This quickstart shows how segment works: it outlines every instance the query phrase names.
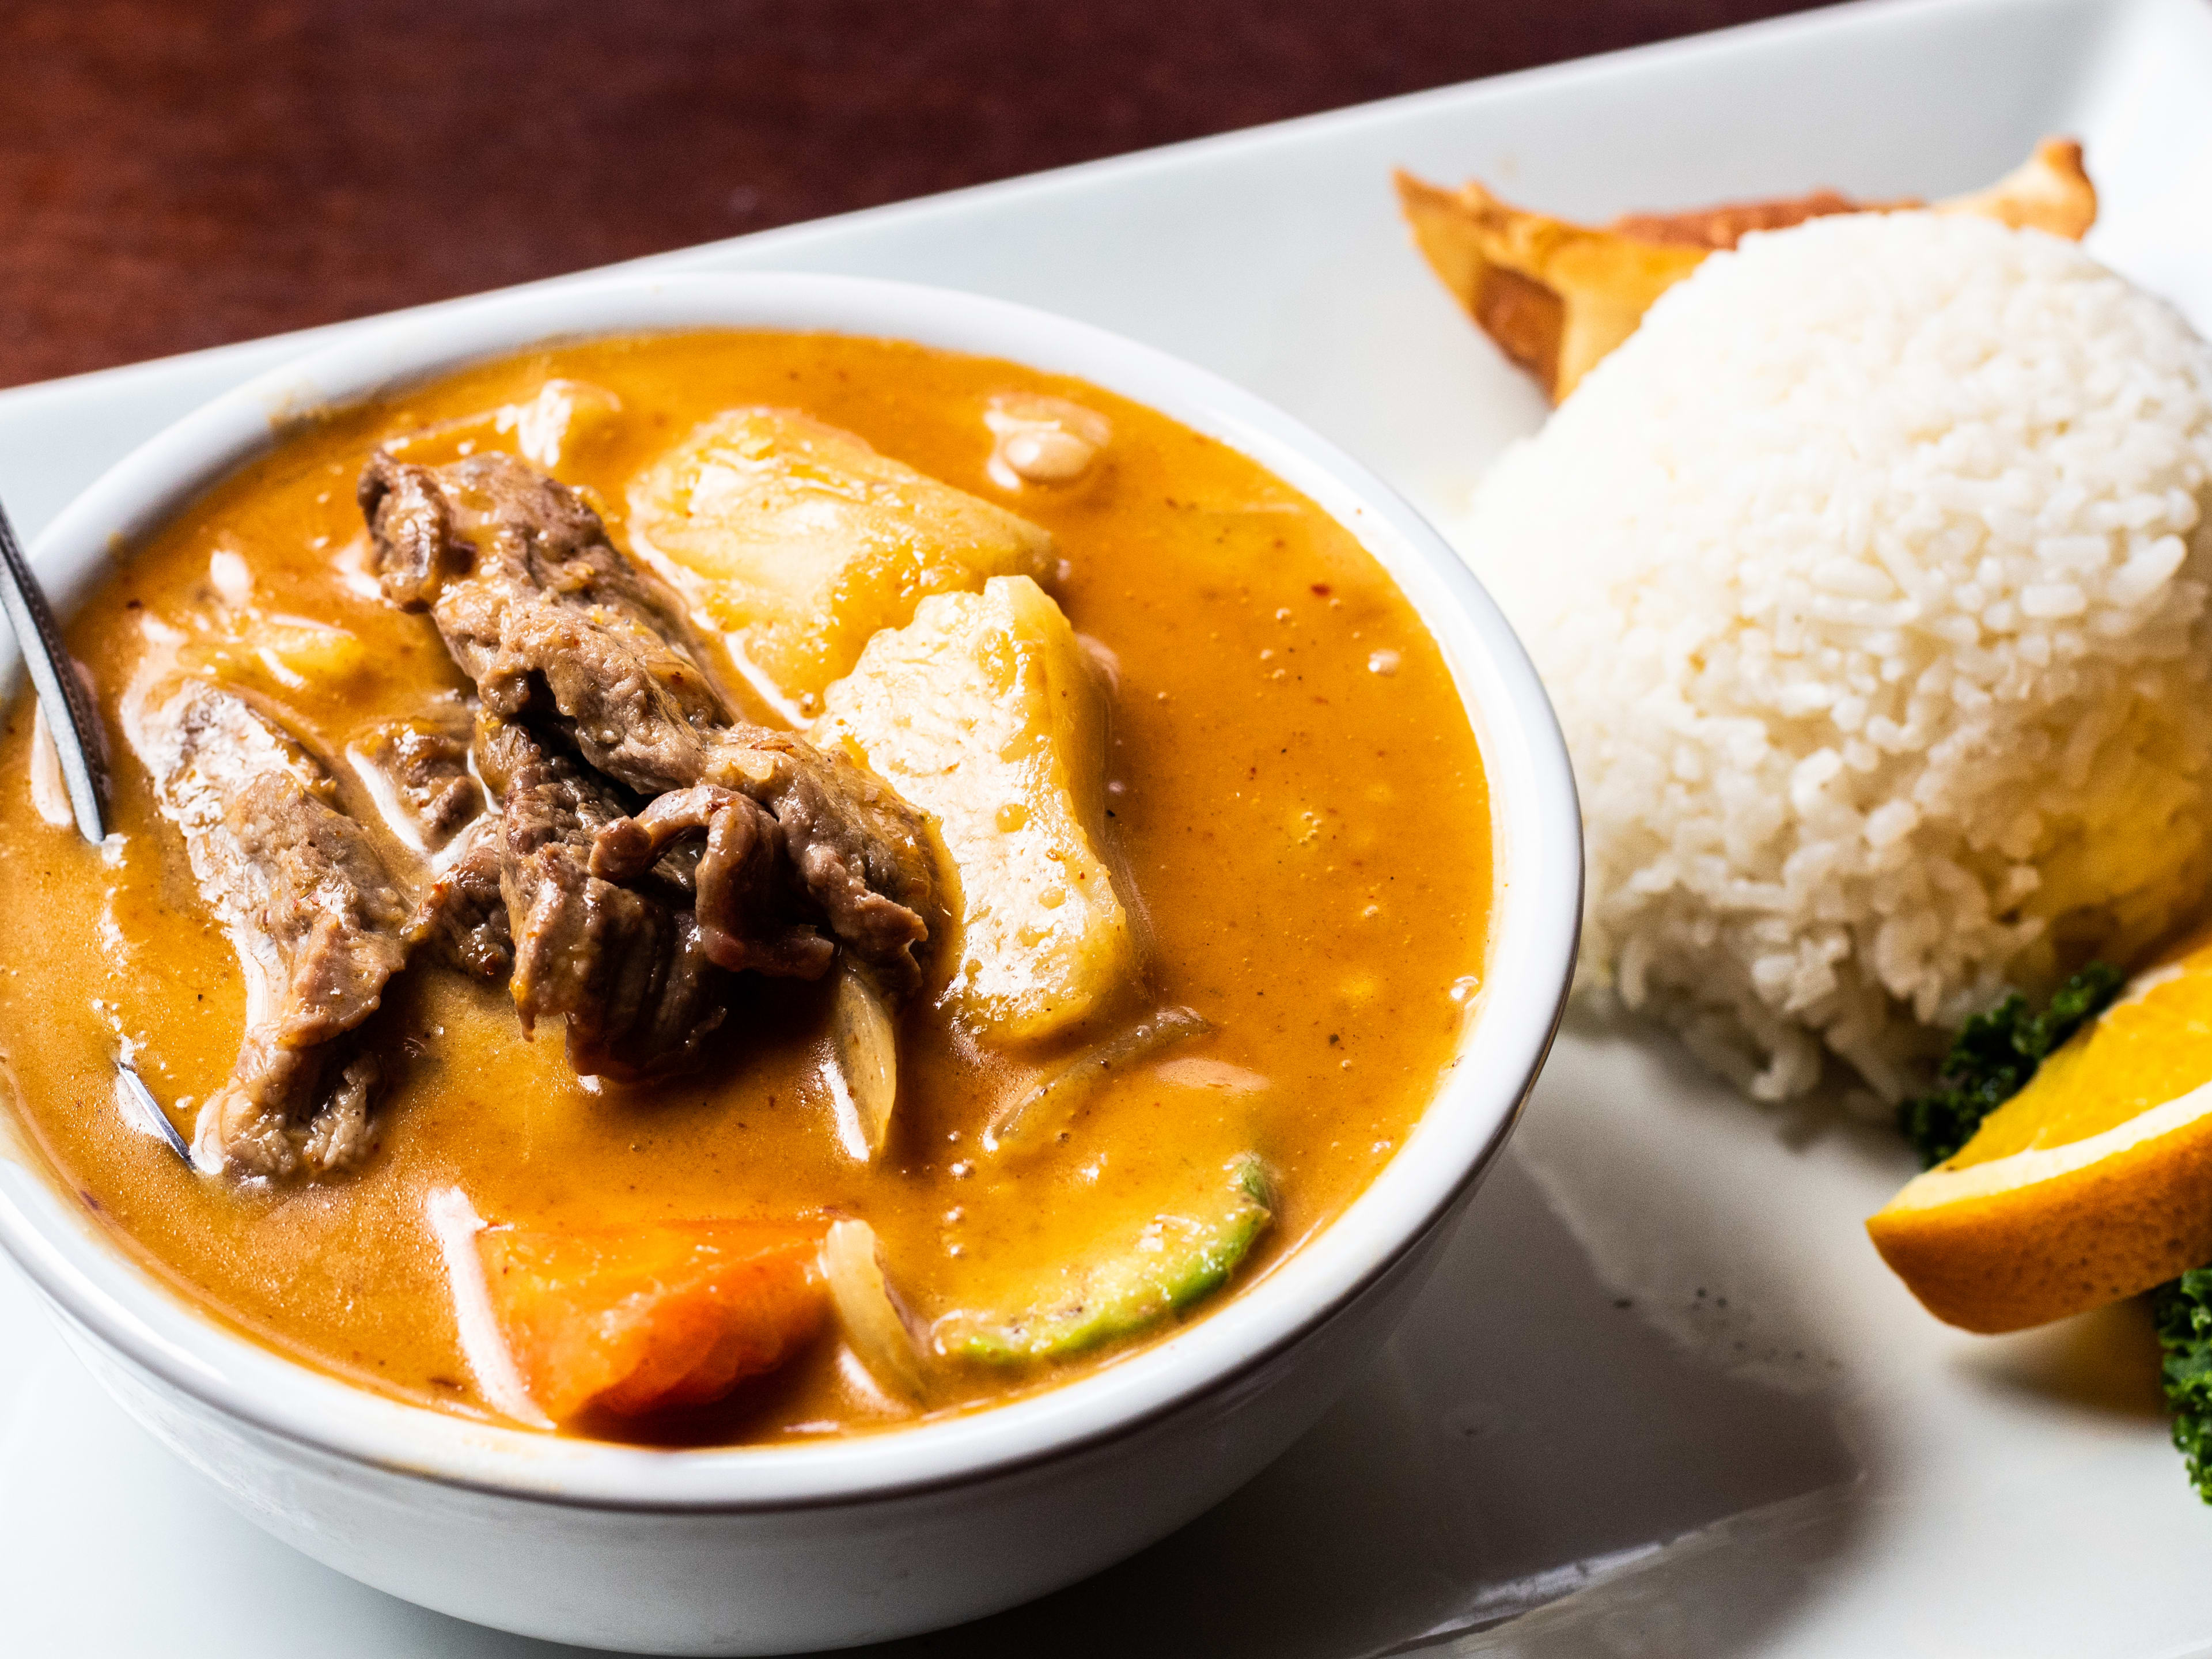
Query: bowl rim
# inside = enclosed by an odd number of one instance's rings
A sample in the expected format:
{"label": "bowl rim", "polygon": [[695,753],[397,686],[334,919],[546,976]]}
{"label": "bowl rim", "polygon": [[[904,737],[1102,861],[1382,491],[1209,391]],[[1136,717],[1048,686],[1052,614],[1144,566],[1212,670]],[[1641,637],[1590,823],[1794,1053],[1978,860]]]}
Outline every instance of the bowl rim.
{"label": "bowl rim", "polygon": [[720,328],[804,331],[896,339],[1073,375],[1133,399],[1246,453],[1329,512],[1385,567],[1441,647],[1478,740],[1490,791],[1494,888],[1488,966],[1459,1049],[1413,1130],[1351,1205],[1255,1283],[1159,1341],[1085,1376],[1011,1402],[908,1427],[781,1445],[663,1450],[564,1437],[471,1420],[371,1392],[264,1346],[224,1324],[65,1200],[41,1153],[11,1157],[0,1137],[0,1242],[63,1316],[170,1389],[296,1446],[419,1479],[538,1502],[629,1510],[771,1510],[865,1501],[977,1480],[1121,1437],[1218,1389],[1311,1334],[1373,1285],[1453,1212],[1504,1145],[1556,1031],[1572,973],[1583,902],[1579,810],[1562,736],[1531,663],[1502,615],[1443,538],[1373,472],[1289,415],[1209,371],[1100,328],[995,298],[902,283],[817,274],[627,275],[459,301],[382,319],[264,374],[185,416],[107,470],[36,539],[30,557],[64,611],[113,570],[118,557],[195,495],[277,442],[297,419],[538,345],[611,335]]}

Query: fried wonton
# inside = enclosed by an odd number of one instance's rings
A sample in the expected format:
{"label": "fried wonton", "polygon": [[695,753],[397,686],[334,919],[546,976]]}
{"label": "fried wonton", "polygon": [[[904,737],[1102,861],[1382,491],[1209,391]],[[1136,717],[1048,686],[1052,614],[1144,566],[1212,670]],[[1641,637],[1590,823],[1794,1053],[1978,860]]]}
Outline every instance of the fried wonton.
{"label": "fried wonton", "polygon": [[[1799,198],[1723,205],[1674,214],[1631,214],[1601,228],[1583,226],[1510,206],[1472,180],[1451,191],[1401,172],[1395,176],[1401,203],[1420,250],[1442,281],[1504,354],[1541,384],[1556,405],[1588,371],[1632,333],[1653,301],[1717,249],[1733,249],[1742,236],[1838,213],[1917,209],[1919,200],[1860,202],[1825,188]],[[1936,202],[1932,211],[1978,216],[2079,240],[2096,218],[2097,199],[2076,141],[2046,137],[2025,164],[1984,190]]]}

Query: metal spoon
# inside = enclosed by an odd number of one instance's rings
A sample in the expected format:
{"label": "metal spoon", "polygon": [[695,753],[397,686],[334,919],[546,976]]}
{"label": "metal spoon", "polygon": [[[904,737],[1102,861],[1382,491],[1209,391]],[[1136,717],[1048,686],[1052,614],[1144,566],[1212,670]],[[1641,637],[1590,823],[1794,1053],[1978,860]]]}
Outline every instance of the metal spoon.
{"label": "metal spoon", "polygon": [[3,507],[0,505],[0,606],[4,606],[47,722],[80,832],[87,842],[96,844],[105,838],[104,810],[106,784],[97,714],[89,692],[67,654],[56,619],[21,550]]}
{"label": "metal spoon", "polygon": [[135,1127],[163,1141],[188,1167],[192,1163],[191,1149],[142,1078],[127,1060],[118,1059],[117,1066],[117,1099],[125,1118]]}
{"label": "metal spoon", "polygon": [[[46,719],[81,836],[95,846],[105,837],[104,809],[107,782],[97,714],[89,690],[68,657],[55,617],[20,547],[3,506],[0,506],[0,606],[4,606]],[[117,1102],[128,1122],[161,1140],[189,1166],[190,1148],[128,1059],[117,1061]]]}

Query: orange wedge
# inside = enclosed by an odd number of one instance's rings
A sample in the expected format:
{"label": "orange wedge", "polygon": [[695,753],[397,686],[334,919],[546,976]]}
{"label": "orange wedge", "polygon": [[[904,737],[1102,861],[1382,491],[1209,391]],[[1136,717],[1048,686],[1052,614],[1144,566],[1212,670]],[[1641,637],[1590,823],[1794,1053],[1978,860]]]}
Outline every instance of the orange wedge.
{"label": "orange wedge", "polygon": [[1990,1115],[1959,1154],[1911,1182],[1867,1225],[1878,1251],[1930,1311],[1952,1325],[1989,1334],[2024,1328],[2123,1298],[2212,1261],[2212,935],[2200,935],[2131,982],[2118,1001],[2045,1061],[2025,1089]]}

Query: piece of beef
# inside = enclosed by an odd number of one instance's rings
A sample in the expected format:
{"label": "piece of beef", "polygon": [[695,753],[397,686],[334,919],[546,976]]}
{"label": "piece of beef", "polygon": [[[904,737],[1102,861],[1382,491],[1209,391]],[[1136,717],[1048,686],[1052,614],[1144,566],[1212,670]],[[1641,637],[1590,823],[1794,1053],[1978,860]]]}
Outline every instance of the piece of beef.
{"label": "piece of beef", "polygon": [[[789,872],[788,884],[892,988],[909,987],[920,978],[913,947],[926,939],[935,875],[914,811],[844,755],[823,752],[794,735],[738,721],[701,667],[675,595],[611,546],[598,518],[574,491],[509,456],[486,453],[434,471],[378,453],[364,472],[359,495],[377,544],[387,594],[404,605],[428,605],[456,661],[478,684],[486,712],[505,720],[555,720],[590,766],[647,797],[703,785],[746,796],[775,819],[781,836],[750,841],[751,857],[778,855]],[[811,968],[815,957],[773,936],[740,943],[748,918],[777,918],[775,907],[754,905],[701,918],[755,969]],[[718,813],[672,817],[684,833],[706,833]],[[717,890],[730,896],[763,884],[751,878]],[[617,853],[608,867],[628,870],[633,860]]]}
{"label": "piece of beef", "polygon": [[501,883],[513,940],[512,994],[526,1034],[542,1018],[564,1018],[570,1063],[580,1074],[636,1079],[681,1069],[725,1016],[728,978],[710,959],[686,893],[671,881],[621,886],[591,873],[592,848],[601,830],[626,816],[631,804],[611,781],[520,724],[487,720],[478,738],[478,767],[500,799],[502,842]]}
{"label": "piece of beef", "polygon": [[573,491],[521,461],[492,452],[434,470],[403,462],[380,450],[364,471],[358,494],[378,550],[386,596],[410,609],[428,608],[454,660],[477,686],[485,710],[504,720],[560,715],[590,763],[638,791],[652,793],[695,781],[702,731],[726,724],[729,711],[692,651],[680,601],[666,586],[612,547],[596,514]]}
{"label": "piece of beef", "polygon": [[501,883],[503,833],[495,815],[487,814],[484,790],[468,769],[474,721],[458,701],[417,716],[381,722],[358,734],[348,746],[347,757],[378,808],[380,816],[406,854],[400,872],[420,896],[403,933],[410,949],[428,945],[446,963],[485,981],[504,981],[512,967],[512,941]]}
{"label": "piece of beef", "polygon": [[708,784],[661,794],[639,814],[611,823],[597,834],[590,860],[592,873],[617,883],[634,882],[658,866],[671,846],[697,834],[705,839],[686,875],[691,889],[703,947],[710,958],[726,969],[814,980],[827,970],[836,948],[815,928],[793,915],[781,826],[775,817],[746,796]]}
{"label": "piece of beef", "polygon": [[135,708],[128,722],[134,746],[153,777],[161,809],[182,830],[192,874],[238,951],[247,984],[246,1031],[231,1077],[201,1108],[193,1146],[200,1167],[273,1177],[346,1169],[361,1162],[374,1144],[368,1106],[378,1077],[375,1060],[349,1040],[379,1006],[387,981],[404,963],[407,905],[361,824],[331,805],[329,775],[274,721],[240,695],[206,682],[189,680]]}
{"label": "piece of beef", "polygon": [[936,905],[934,866],[922,836],[920,817],[901,798],[842,753],[817,750],[793,735],[748,726],[724,734],[710,749],[704,775],[711,784],[745,793],[773,812],[797,881],[826,919],[831,933],[875,970],[885,988],[900,994],[912,989],[921,975],[915,949],[927,939],[924,916]]}
{"label": "piece of beef", "polygon": [[476,977],[493,981],[507,980],[514,963],[512,932],[501,883],[506,826],[495,813],[477,817],[449,848],[407,924],[406,936],[410,945],[429,945],[449,964]]}
{"label": "piece of beef", "polygon": [[356,735],[345,752],[395,838],[412,853],[437,854],[484,811],[483,792],[466,769],[470,733],[466,712],[455,704],[450,720],[427,715],[380,723]]}

